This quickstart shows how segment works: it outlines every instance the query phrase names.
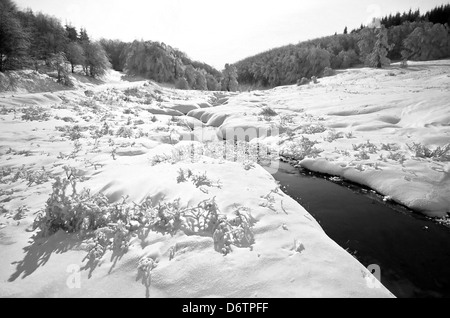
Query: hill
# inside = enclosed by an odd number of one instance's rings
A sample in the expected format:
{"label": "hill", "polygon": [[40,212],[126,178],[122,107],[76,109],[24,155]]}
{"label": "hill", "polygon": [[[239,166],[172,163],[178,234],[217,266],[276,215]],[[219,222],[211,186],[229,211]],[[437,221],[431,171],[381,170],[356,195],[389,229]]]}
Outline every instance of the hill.
{"label": "hill", "polygon": [[[390,60],[398,61],[403,60],[423,61],[445,58],[450,56],[450,32],[449,25],[445,23],[450,19],[450,5],[446,5],[434,9],[422,15],[417,11],[385,17],[374,21],[373,25],[367,28],[362,25],[360,29],[347,33],[347,27],[343,34],[339,34],[302,42],[273,49],[234,63],[237,69],[239,83],[252,86],[265,87],[293,84],[303,78],[320,77],[332,73],[330,69],[344,69],[361,65],[373,67],[379,67],[390,64]],[[381,56],[385,60],[383,64],[373,63],[373,54]],[[375,44],[384,42],[381,49]]]}

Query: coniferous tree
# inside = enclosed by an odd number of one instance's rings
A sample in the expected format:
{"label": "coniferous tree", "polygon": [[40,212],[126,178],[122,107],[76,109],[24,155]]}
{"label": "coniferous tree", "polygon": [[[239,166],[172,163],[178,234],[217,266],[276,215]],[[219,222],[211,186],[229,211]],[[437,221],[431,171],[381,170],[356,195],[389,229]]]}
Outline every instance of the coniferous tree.
{"label": "coniferous tree", "polygon": [[17,8],[13,2],[9,0],[0,0],[0,72],[7,70],[20,68],[24,65],[27,55],[27,51],[29,44],[28,34],[23,29],[20,21],[17,17]]}
{"label": "coniferous tree", "polygon": [[376,30],[375,28],[363,28],[358,34],[358,46],[360,54],[360,59],[366,66],[370,65],[370,58],[371,54],[373,51],[376,41],[377,41]]}
{"label": "coniferous tree", "polygon": [[75,42],[78,41],[78,33],[76,28],[72,26],[66,24],[65,27],[66,32],[68,40],[71,42]]}
{"label": "coniferous tree", "polygon": [[86,42],[90,42],[90,38],[89,37],[86,29],[82,28],[81,27],[78,39],[78,41],[82,43]]}
{"label": "coniferous tree", "polygon": [[392,48],[392,45],[388,45],[388,39],[387,32],[386,28],[382,25],[377,31],[376,39],[377,39],[374,45],[373,51],[368,55],[368,66],[378,68],[382,68],[383,66],[390,65],[390,61],[387,57],[388,53]]}

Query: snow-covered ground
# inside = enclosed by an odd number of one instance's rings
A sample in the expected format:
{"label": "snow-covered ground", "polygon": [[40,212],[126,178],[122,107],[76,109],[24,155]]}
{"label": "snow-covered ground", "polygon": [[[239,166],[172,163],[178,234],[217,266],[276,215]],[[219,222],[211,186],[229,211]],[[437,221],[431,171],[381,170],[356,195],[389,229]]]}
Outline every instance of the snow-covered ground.
{"label": "snow-covered ground", "polygon": [[[450,142],[450,61],[412,63],[408,69],[393,68],[388,70],[353,69],[306,86],[289,86],[238,94],[218,92],[177,91],[148,82],[123,82],[115,72],[101,85],[78,82],[77,90],[36,93],[0,93],[0,296],[83,297],[350,297],[392,297],[391,293],[375,281],[367,269],[329,238],[306,210],[280,190],[272,176],[243,151],[232,152],[244,143],[229,146],[226,161],[220,139],[251,139],[249,148],[259,143],[271,149],[273,160],[279,154],[297,159],[308,169],[335,174],[366,185],[407,206],[430,214],[442,216],[450,210],[450,164],[446,153],[437,158],[417,158],[413,143],[422,143],[433,150]],[[72,218],[62,221],[51,217],[70,214]],[[59,230],[77,228],[76,234]],[[55,234],[43,236],[45,229]]]}
{"label": "snow-covered ground", "polygon": [[[395,64],[388,69],[353,69],[339,72],[336,76],[320,79],[318,84],[311,84],[304,86],[287,86],[265,91],[244,93],[230,98],[224,106],[201,111],[201,120],[209,125],[217,125],[220,132],[229,139],[234,138],[233,133],[240,126],[250,131],[273,127],[278,129],[279,137],[253,139],[252,142],[269,143],[285,156],[298,160],[302,166],[314,171],[336,175],[367,186],[385,195],[389,199],[431,216],[446,216],[450,211],[450,61],[443,60],[426,62],[409,62],[409,67],[403,70]],[[198,118],[199,111],[190,114]],[[267,107],[276,112],[271,115]]]}

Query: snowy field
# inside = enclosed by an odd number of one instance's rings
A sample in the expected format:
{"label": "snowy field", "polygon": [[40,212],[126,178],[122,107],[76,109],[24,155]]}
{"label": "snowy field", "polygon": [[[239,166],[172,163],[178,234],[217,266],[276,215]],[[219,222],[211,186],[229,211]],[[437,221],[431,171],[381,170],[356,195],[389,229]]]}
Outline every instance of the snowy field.
{"label": "snowy field", "polygon": [[[411,63],[408,69],[352,69],[304,86],[286,86],[264,91],[237,93],[182,91],[165,88],[149,82],[125,82],[113,71],[103,84],[76,82],[77,90],[58,91],[56,87],[45,93],[3,92],[0,96],[0,297],[36,296],[41,297],[393,297],[359,262],[329,238],[306,210],[280,190],[272,176],[258,164],[254,152],[264,153],[259,162],[271,162],[275,170],[278,157],[282,155],[311,170],[328,173],[366,185],[395,201],[431,216],[445,217],[450,210],[450,129],[450,60]],[[221,139],[233,141],[225,147]]]}

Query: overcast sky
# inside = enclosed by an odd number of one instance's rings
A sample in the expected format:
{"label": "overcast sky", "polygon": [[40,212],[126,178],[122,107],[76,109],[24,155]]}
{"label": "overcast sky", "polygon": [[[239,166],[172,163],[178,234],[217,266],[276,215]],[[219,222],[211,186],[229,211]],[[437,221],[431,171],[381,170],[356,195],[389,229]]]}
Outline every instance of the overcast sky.
{"label": "overcast sky", "polygon": [[373,17],[420,8],[422,13],[438,5],[444,4],[448,0],[349,0],[343,1],[327,0],[146,0],[14,0],[21,9],[30,8],[36,12],[40,11],[58,17],[63,23],[67,22],[78,28],[85,27],[92,39],[104,38],[131,41],[137,39],[160,41],[179,49],[187,54],[193,59],[205,62],[219,69],[223,69],[225,63],[231,63],[272,48],[314,38],[343,32],[345,25],[350,30],[358,27],[361,23],[368,24]]}

